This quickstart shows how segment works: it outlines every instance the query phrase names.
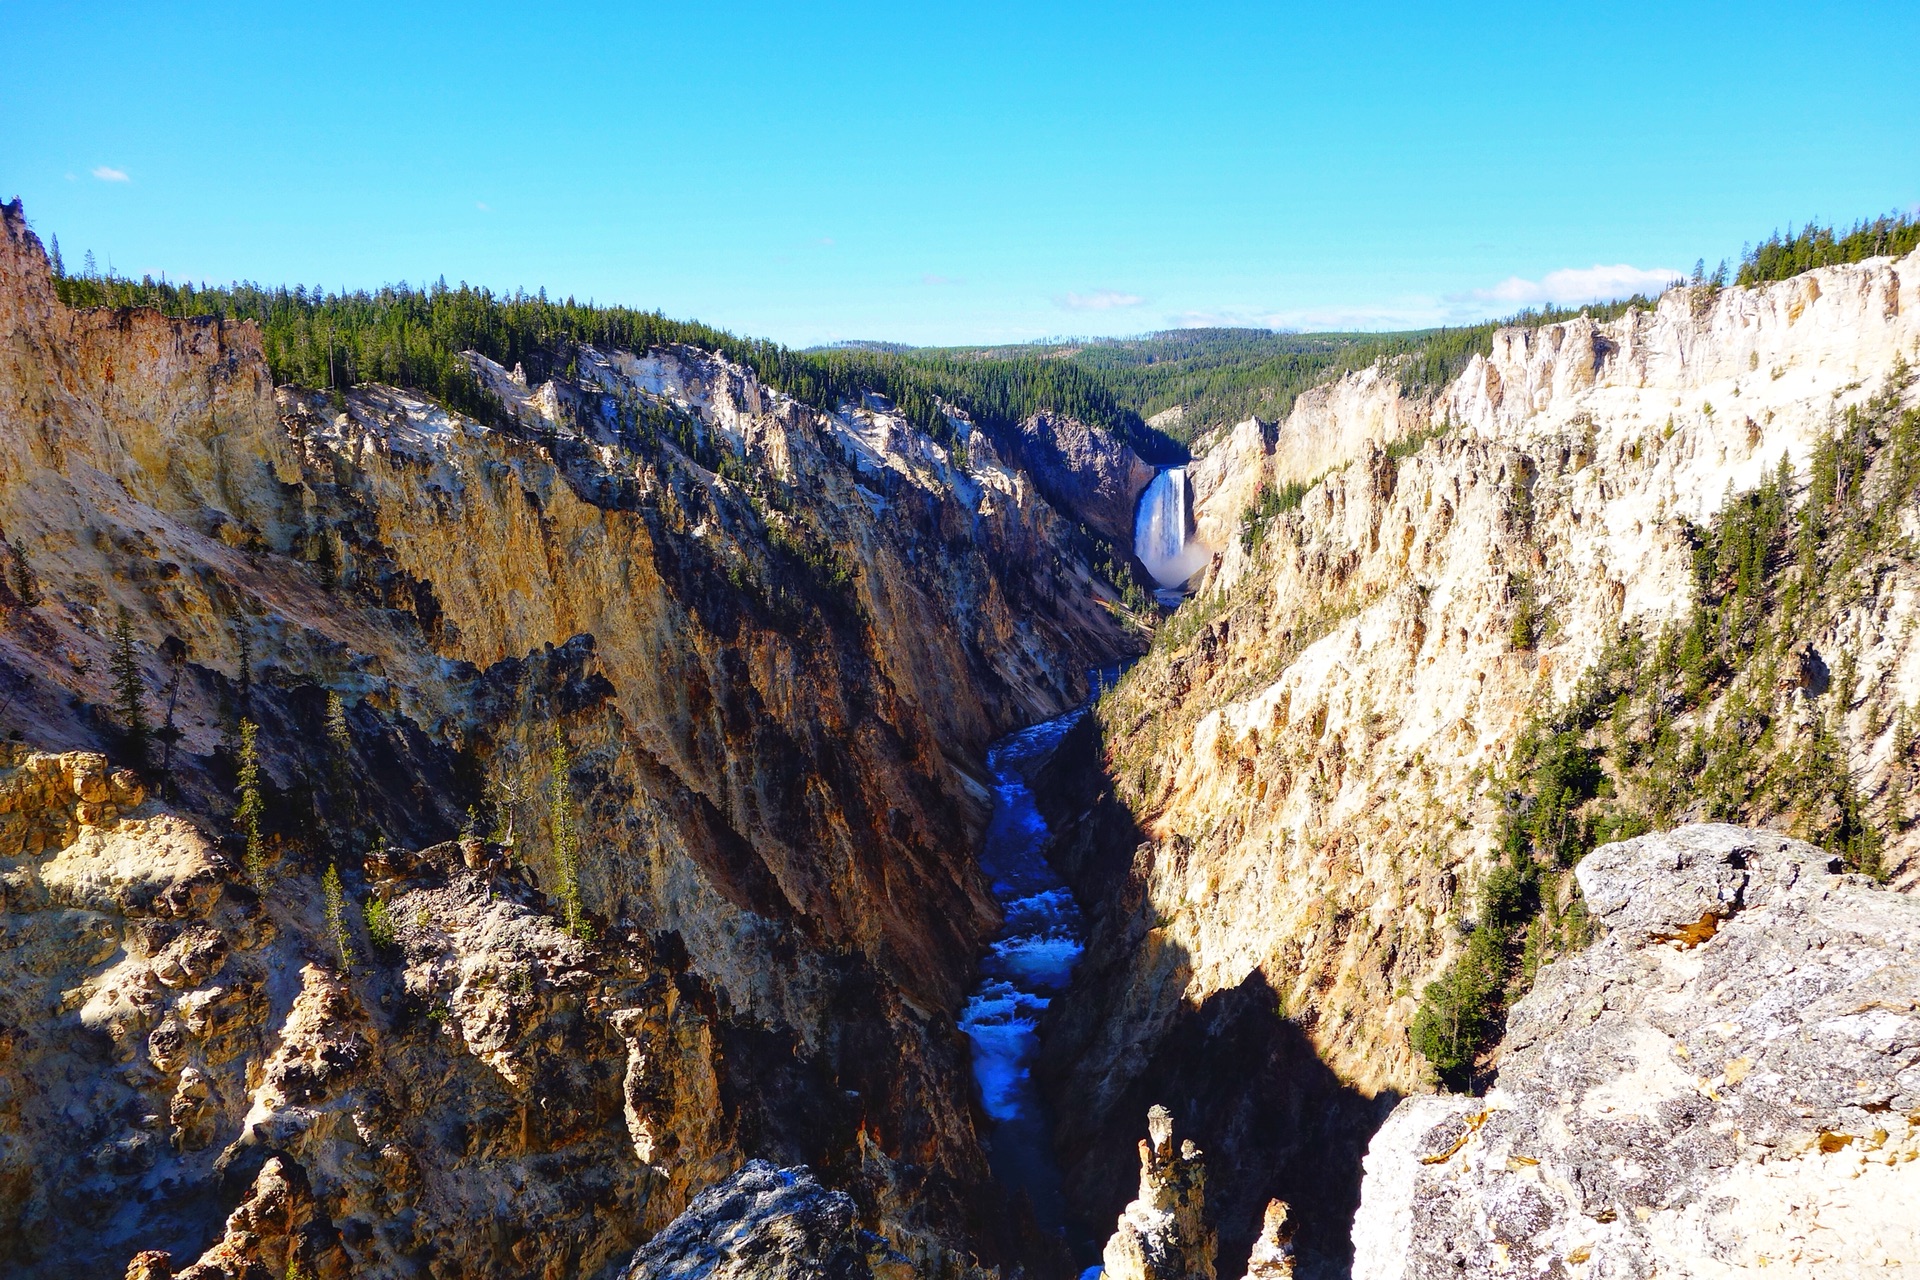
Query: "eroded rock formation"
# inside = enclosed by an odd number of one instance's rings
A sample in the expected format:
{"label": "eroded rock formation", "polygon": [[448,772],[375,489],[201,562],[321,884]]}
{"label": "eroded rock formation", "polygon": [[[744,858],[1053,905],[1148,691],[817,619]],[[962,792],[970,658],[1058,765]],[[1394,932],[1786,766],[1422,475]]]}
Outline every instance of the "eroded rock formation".
{"label": "eroded rock formation", "polygon": [[1173,1118],[1166,1108],[1155,1104],[1148,1112],[1148,1137],[1139,1142],[1140,1173],[1137,1197],[1124,1210],[1102,1253],[1106,1280],[1213,1280],[1217,1240],[1207,1215],[1205,1168],[1201,1153],[1190,1138],[1182,1141],[1176,1151],[1173,1136]]}
{"label": "eroded rock formation", "polygon": [[1018,460],[1052,502],[1125,549],[1132,546],[1135,509],[1140,496],[1154,476],[1154,468],[1142,460],[1131,447],[1104,430],[1068,416],[1042,412],[1022,422],[1018,445]]}
{"label": "eroded rock formation", "polygon": [[1295,1232],[1286,1202],[1276,1199],[1270,1201],[1263,1217],[1261,1231],[1251,1251],[1244,1280],[1293,1280],[1296,1254],[1294,1239]]}
{"label": "eroded rock formation", "polygon": [[1484,1097],[1423,1097],[1403,1102],[1372,1141],[1356,1232],[1355,1280],[1450,1276],[1695,1277],[1758,1273],[1813,1277],[1880,1276],[1920,1254],[1920,901],[1837,871],[1832,856],[1801,843],[1742,828],[1702,824],[1599,848],[1576,871],[1604,937],[1585,950],[1549,964],[1512,1012],[1495,1085]]}
{"label": "eroded rock formation", "polygon": [[[136,1245],[159,1245],[184,1276],[283,1275],[293,1263],[316,1275],[405,1273],[427,1263],[501,1272],[573,1274],[622,1255],[670,1205],[721,1172],[726,1144],[712,997],[650,956],[640,939],[593,949],[562,932],[521,870],[479,841],[369,859],[393,937],[378,942],[354,920],[344,940],[332,931],[321,897],[289,873],[254,886],[195,824],[144,796],[138,782],[91,754],[33,755],[16,746],[1,761],[0,923],[6,930],[10,979],[0,999],[4,1027],[0,1232],[13,1274],[117,1274]],[[227,1187],[242,1201],[228,1216],[220,1205]]]}

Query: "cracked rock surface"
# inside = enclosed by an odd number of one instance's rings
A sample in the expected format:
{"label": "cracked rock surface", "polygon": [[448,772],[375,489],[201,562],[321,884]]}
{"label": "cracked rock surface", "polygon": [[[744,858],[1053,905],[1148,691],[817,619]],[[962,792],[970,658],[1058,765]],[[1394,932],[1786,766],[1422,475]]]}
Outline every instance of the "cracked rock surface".
{"label": "cracked rock surface", "polygon": [[849,1195],[823,1187],[805,1165],[784,1169],[756,1159],[699,1194],[685,1212],[635,1254],[624,1280],[909,1280],[914,1269],[878,1237],[857,1227],[857,1209]]}
{"label": "cracked rock surface", "polygon": [[1460,1275],[1630,1278],[1723,1276],[1761,1267],[1786,1276],[1886,1275],[1920,1256],[1920,901],[1838,872],[1829,855],[1797,841],[1734,826],[1699,825],[1601,847],[1575,872],[1605,936],[1588,949],[1547,966],[1512,1014],[1495,1085],[1484,1098],[1419,1096],[1402,1103],[1372,1141],[1355,1233],[1355,1277],[1378,1280]]}

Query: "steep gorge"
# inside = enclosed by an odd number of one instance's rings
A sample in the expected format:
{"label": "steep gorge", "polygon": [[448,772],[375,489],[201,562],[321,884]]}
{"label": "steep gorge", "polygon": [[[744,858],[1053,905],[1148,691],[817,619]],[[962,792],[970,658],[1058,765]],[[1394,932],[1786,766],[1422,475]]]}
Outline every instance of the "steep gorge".
{"label": "steep gorge", "polygon": [[[250,324],[63,306],[17,204],[0,216],[0,698],[17,733],[0,766],[0,1262],[23,1275],[609,1275],[757,1255],[854,1277],[1055,1275],[1067,1262],[983,1156],[987,1126],[958,1018],[1002,913],[977,855],[993,802],[989,744],[1080,703],[1090,669],[1136,657],[1144,642],[1086,535],[1126,543],[1153,470],[1101,429],[1045,412],[1003,440],[950,412],[946,445],[873,396],[828,408],[799,403],[713,351],[570,344],[547,379],[463,355],[500,414],[472,419],[405,388],[366,384],[334,396],[273,384]],[[1905,815],[1920,704],[1916,392],[1920,256],[1825,269],[1758,289],[1673,289],[1652,310],[1506,331],[1437,395],[1405,393],[1387,363],[1305,392],[1282,423],[1244,422],[1196,441],[1181,548],[1215,552],[1141,657],[1045,760],[1018,761],[1087,925],[1087,952],[1037,1024],[1074,1237],[1104,1239],[1142,1167],[1180,1172],[1163,1112],[1136,1160],[1147,1107],[1165,1103],[1204,1152],[1219,1275],[1238,1275],[1275,1197],[1292,1205],[1302,1275],[1349,1275],[1364,1151],[1401,1096],[1431,1091],[1434,1071],[1409,1038],[1429,983],[1462,963],[1503,871],[1524,862],[1533,904],[1514,988],[1592,932],[1572,864],[1598,839],[1707,816],[1794,829],[1912,889],[1920,843]],[[246,839],[241,721],[257,726],[262,842]],[[144,746],[111,703],[126,653],[154,724]],[[1421,1100],[1389,1126],[1399,1140],[1462,1109]],[[1507,1049],[1469,1064],[1483,1085]]]}
{"label": "steep gorge", "polygon": [[[590,1274],[612,1264],[750,1154],[808,1164],[856,1194],[869,1226],[935,1273],[1025,1248],[985,1177],[955,1011],[996,911],[970,855],[988,811],[983,752],[993,737],[1071,705],[1089,668],[1134,645],[1086,568],[1062,552],[1064,524],[980,435],[964,463],[881,409],[809,410],[697,349],[580,353],[574,377],[530,388],[477,361],[512,422],[489,427],[401,390],[367,385],[334,402],[271,385],[250,325],[63,307],[18,205],[6,208],[0,258],[0,521],[14,559],[5,605],[6,704],[22,738],[7,774],[4,1166],[7,1264],[25,1274],[117,1274],[136,1245],[192,1261],[248,1193],[300,1200],[300,1231],[225,1237],[274,1274]],[[135,747],[105,705],[122,619],[138,661],[165,800],[93,756],[26,752]],[[257,724],[266,866],[247,869],[231,823],[240,719]],[[349,908],[330,921],[320,879],[337,867]],[[384,903],[389,937],[362,928],[361,903]],[[140,850],[163,836],[179,854],[144,866]],[[562,930],[569,891],[584,915]]]}

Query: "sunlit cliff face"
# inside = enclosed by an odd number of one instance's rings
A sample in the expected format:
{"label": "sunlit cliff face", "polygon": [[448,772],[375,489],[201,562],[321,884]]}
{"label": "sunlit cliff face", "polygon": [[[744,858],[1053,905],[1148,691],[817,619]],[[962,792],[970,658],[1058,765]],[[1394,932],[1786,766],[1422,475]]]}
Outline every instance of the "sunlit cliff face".
{"label": "sunlit cliff face", "polygon": [[[275,1250],[372,1276],[409,1272],[425,1249],[465,1274],[583,1273],[623,1253],[750,1154],[807,1162],[858,1189],[864,1220],[931,1267],[963,1238],[985,1251],[1018,1247],[996,1213],[955,1017],[999,912],[972,853],[992,807],[985,748],[1005,731],[1064,710],[1128,642],[1086,569],[1060,550],[1060,517],[981,439],[963,464],[885,412],[806,410],[703,351],[582,352],[577,379],[527,388],[490,369],[511,421],[486,426],[396,388],[361,387],[337,403],[271,385],[249,326],[64,308],[16,207],[0,251],[0,528],[34,574],[36,601],[7,600],[0,638],[10,716],[38,746],[117,745],[107,683],[123,609],[153,723],[167,717],[172,794],[130,811],[41,793],[7,811],[8,962],[36,976],[6,1003],[3,1237],[25,1275],[119,1268],[137,1246],[166,1249],[182,1267],[210,1247]],[[257,881],[223,839],[233,828],[239,718],[256,723],[264,850]],[[684,418],[701,449],[730,453],[729,480],[668,441],[635,435],[630,407],[643,401]],[[558,926],[560,800],[566,800],[583,927]],[[112,889],[96,903],[59,890],[66,862]],[[146,837],[176,822],[200,834],[183,862]],[[376,944],[361,917],[378,903],[391,920]],[[336,869],[341,909],[330,916],[320,880]],[[89,911],[84,946],[62,921]],[[251,1194],[246,1222],[223,1222]]]}

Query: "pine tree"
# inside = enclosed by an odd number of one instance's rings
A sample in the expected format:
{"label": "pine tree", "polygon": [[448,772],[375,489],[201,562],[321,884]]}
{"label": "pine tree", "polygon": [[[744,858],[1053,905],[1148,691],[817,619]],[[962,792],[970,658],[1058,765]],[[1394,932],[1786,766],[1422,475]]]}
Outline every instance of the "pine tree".
{"label": "pine tree", "polygon": [[169,666],[169,678],[166,686],[165,709],[162,726],[154,735],[163,745],[163,756],[161,764],[162,784],[168,794],[172,794],[171,758],[174,746],[183,735],[176,725],[175,714],[188,651],[185,642],[170,634],[161,644],[159,651]]}
{"label": "pine tree", "polygon": [[9,541],[7,545],[11,582],[14,593],[23,606],[31,608],[39,602],[37,580],[24,554],[17,545]]}
{"label": "pine tree", "polygon": [[370,944],[377,956],[382,952],[391,950],[396,944],[395,920],[387,903],[374,897],[365,904],[362,913]]}
{"label": "pine tree", "polygon": [[342,973],[350,975],[354,957],[347,917],[345,895],[337,865],[330,864],[322,879],[326,920],[334,940]]}
{"label": "pine tree", "polygon": [[331,530],[323,528],[316,534],[317,544],[315,555],[316,570],[321,586],[330,590],[336,586],[338,579],[338,564]]}
{"label": "pine tree", "polygon": [[237,694],[239,712],[243,719],[251,709],[250,703],[252,683],[252,658],[250,632],[244,621],[237,630],[238,657]]}
{"label": "pine tree", "polygon": [[567,931],[582,941],[591,937],[591,930],[584,916],[578,879],[578,840],[571,785],[571,767],[569,753],[558,725],[553,730],[553,744],[550,755],[549,798],[557,887]]}
{"label": "pine tree", "polygon": [[65,272],[58,238],[56,234],[51,240],[50,263],[52,274],[57,278],[64,278]]}
{"label": "pine tree", "polygon": [[343,774],[353,749],[353,742],[343,700],[337,691],[329,691],[327,697],[326,724],[326,735],[335,752],[335,771]]}
{"label": "pine tree", "polygon": [[115,649],[110,663],[115,703],[124,734],[123,745],[128,760],[138,769],[147,765],[150,728],[145,714],[143,679],[133,639],[130,617],[125,610],[120,610],[115,627]]}
{"label": "pine tree", "polygon": [[266,865],[261,823],[263,812],[257,751],[257,727],[251,720],[243,718],[239,726],[240,743],[237,804],[234,817],[236,825],[245,839],[245,866],[248,876],[257,889],[264,890],[266,881]]}

